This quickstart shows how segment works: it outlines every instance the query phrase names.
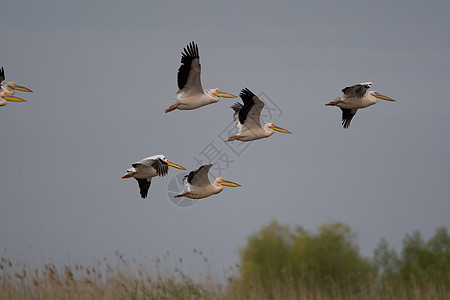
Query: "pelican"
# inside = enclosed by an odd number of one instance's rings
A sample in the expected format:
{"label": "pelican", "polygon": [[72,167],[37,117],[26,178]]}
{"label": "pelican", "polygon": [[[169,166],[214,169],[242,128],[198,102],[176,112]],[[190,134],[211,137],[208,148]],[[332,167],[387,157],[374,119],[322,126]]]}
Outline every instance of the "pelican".
{"label": "pelican", "polygon": [[342,99],[338,97],[334,100],[326,104],[326,106],[338,106],[342,111],[342,124],[344,128],[348,128],[352,119],[356,113],[358,109],[365,108],[372,105],[377,103],[379,98],[380,99],[393,102],[397,101],[386,96],[382,95],[375,91],[370,91],[366,94],[367,90],[372,86],[372,82],[364,82],[351,86],[347,87],[342,90],[343,94],[343,98]]}
{"label": "pelican", "polygon": [[240,185],[236,183],[229,181],[225,180],[221,177],[219,178],[215,178],[211,183],[208,177],[208,173],[213,164],[202,165],[199,169],[190,172],[189,175],[186,175],[183,180],[187,188],[187,190],[178,195],[173,196],[176,198],[183,197],[187,197],[193,199],[200,199],[208,197],[214,194],[220,193],[224,188],[224,186],[233,187],[239,187]]}
{"label": "pelican", "polygon": [[158,176],[162,177],[167,175],[169,166],[177,168],[177,169],[186,170],[185,168],[166,159],[165,156],[160,154],[148,157],[141,160],[132,164],[132,168],[128,169],[126,174],[123,175],[122,178],[129,178],[133,177],[137,180],[140,190],[140,194],[143,199],[147,197],[149,188],[150,188],[152,178]]}
{"label": "pelican", "polygon": [[181,61],[182,64],[179,68],[177,77],[178,81],[178,87],[179,89],[173,104],[168,107],[165,111],[167,113],[176,109],[183,110],[192,110],[209,104],[218,102],[220,98],[218,97],[231,98],[236,98],[237,96],[226,92],[222,92],[217,88],[204,91],[203,90],[200,77],[201,73],[201,67],[199,59],[198,45],[192,42],[183,50]]}
{"label": "pelican", "polygon": [[4,70],[3,66],[0,70],[0,106],[5,106],[7,103],[7,101],[21,102],[25,102],[26,100],[16,96],[12,96],[15,94],[15,90],[23,91],[27,92],[31,92],[33,91],[23,86],[18,85],[14,82],[4,82],[5,78]]}
{"label": "pelican", "polygon": [[260,121],[260,115],[263,108],[264,104],[259,98],[248,89],[245,88],[241,90],[239,97],[243,100],[244,104],[236,103],[231,107],[234,111],[233,118],[240,132],[236,135],[230,136],[225,142],[236,140],[239,140],[245,142],[269,137],[276,131],[291,134],[291,132],[272,123],[266,123],[262,128]]}

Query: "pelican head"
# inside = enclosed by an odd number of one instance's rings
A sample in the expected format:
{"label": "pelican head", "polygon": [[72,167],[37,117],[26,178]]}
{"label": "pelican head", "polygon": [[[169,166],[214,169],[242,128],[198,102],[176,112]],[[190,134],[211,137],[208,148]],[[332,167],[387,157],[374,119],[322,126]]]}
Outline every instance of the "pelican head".
{"label": "pelican head", "polygon": [[19,85],[18,86],[16,82],[3,82],[2,85],[9,89],[21,91],[28,92],[33,92],[32,90],[24,86]]}
{"label": "pelican head", "polygon": [[382,95],[375,91],[370,91],[369,94],[374,97],[380,99],[393,102],[395,102],[397,101],[393,99],[384,95]]}
{"label": "pelican head", "polygon": [[186,170],[185,168],[175,163],[171,162],[167,159],[166,158],[164,155],[161,154],[159,155],[152,156],[155,158],[159,158],[165,162],[167,163],[167,165],[178,169],[185,170]]}
{"label": "pelican head", "polygon": [[16,82],[4,82],[2,83],[5,87],[6,86],[9,88],[14,88],[16,86]]}
{"label": "pelican head", "polygon": [[225,181],[223,177],[219,177],[221,178],[216,178],[215,181],[217,180],[218,183],[224,186],[231,187],[237,187],[241,186],[240,184],[236,183],[226,180]]}
{"label": "pelican head", "polygon": [[276,131],[284,133],[290,134],[293,133],[287,130],[277,126],[273,123],[267,123],[268,127]]}
{"label": "pelican head", "polygon": [[2,93],[1,94],[1,98],[5,99],[4,100],[16,102],[25,102],[26,100],[19,97],[10,95],[8,92],[4,92]]}
{"label": "pelican head", "polygon": [[237,96],[230,93],[224,92],[222,91],[221,93],[220,89],[216,88],[217,89],[212,89],[206,90],[206,93],[211,96],[213,96],[214,100],[211,102],[217,102],[219,101],[219,97],[226,98],[237,98]]}
{"label": "pelican head", "polygon": [[172,162],[171,163],[168,159],[164,161],[168,162],[167,163],[169,167],[170,166],[178,169],[185,170],[186,170],[185,168],[179,165]]}

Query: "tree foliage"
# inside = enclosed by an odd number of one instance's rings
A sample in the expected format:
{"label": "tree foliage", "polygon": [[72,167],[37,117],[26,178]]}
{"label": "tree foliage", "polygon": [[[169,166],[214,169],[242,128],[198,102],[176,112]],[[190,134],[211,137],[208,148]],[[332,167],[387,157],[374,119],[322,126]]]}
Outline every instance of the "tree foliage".
{"label": "tree foliage", "polygon": [[269,289],[276,280],[277,284],[294,283],[301,280],[311,287],[323,289],[329,287],[344,286],[348,290],[357,280],[358,288],[362,286],[360,281],[369,279],[373,273],[369,260],[360,256],[356,233],[352,232],[349,226],[341,223],[328,223],[319,227],[317,234],[311,233],[298,226],[294,231],[287,225],[282,225],[273,220],[269,225],[263,226],[260,231],[250,236],[246,247],[240,251],[241,263],[241,283],[248,288],[255,282],[262,284],[264,288]]}
{"label": "tree foliage", "polygon": [[294,242],[290,250],[291,253],[292,269],[295,278],[306,277],[308,284],[316,284],[322,289],[335,284],[341,285],[353,290],[354,287],[359,287],[364,283],[371,278],[373,272],[369,260],[361,256],[357,242],[357,234],[351,231],[350,226],[338,222],[325,224],[318,228],[318,233],[314,235],[303,230],[299,230],[300,234],[296,235]]}
{"label": "tree foliage", "polygon": [[425,242],[419,231],[405,235],[400,253],[390,247],[385,239],[381,240],[372,258],[361,257],[358,245],[358,236],[348,225],[337,222],[324,224],[318,228],[316,233],[312,233],[301,227],[293,228],[273,221],[248,237],[247,245],[240,250],[240,277],[230,285],[229,290],[241,295],[256,289],[264,292],[265,296],[281,295],[286,291],[293,292],[296,297],[300,295],[327,295],[333,297],[346,297],[353,294],[357,297],[373,295],[377,296],[390,294],[400,298],[413,298],[419,295],[437,295],[441,297],[450,294],[450,236],[445,228],[438,228],[432,238]]}
{"label": "tree foliage", "polygon": [[416,231],[412,234],[406,234],[403,240],[402,250],[399,255],[394,249],[389,249],[386,241],[382,239],[374,253],[374,263],[377,268],[384,283],[392,281],[400,282],[407,286],[411,286],[424,285],[432,283],[446,290],[450,290],[450,237],[446,228],[442,227],[437,229],[434,235],[428,241],[424,241],[419,231]]}

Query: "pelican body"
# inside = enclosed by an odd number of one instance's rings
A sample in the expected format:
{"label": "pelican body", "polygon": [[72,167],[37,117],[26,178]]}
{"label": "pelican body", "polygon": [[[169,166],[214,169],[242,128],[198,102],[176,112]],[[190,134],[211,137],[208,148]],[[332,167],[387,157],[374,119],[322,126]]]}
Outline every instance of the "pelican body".
{"label": "pelican body", "polygon": [[173,104],[165,110],[166,113],[176,109],[183,110],[192,110],[209,104],[219,102],[220,97],[229,98],[236,98],[236,96],[230,93],[222,92],[217,88],[204,91],[203,90],[201,82],[201,66],[199,58],[198,45],[192,42],[183,50],[181,61],[182,64],[179,68],[177,78],[178,87],[179,89]]}
{"label": "pelican body", "polygon": [[187,188],[187,190],[180,194],[173,197],[177,198],[182,197],[187,197],[193,199],[200,199],[208,197],[212,195],[220,193],[224,188],[224,186],[233,187],[239,187],[240,185],[236,183],[229,181],[225,180],[221,177],[219,178],[215,178],[211,183],[208,177],[208,173],[213,164],[202,165],[199,169],[190,172],[189,174],[184,177],[183,181]]}
{"label": "pelican body", "polygon": [[126,174],[123,175],[122,178],[135,178],[138,182],[141,197],[144,199],[147,197],[149,188],[150,188],[152,178],[158,176],[162,177],[167,175],[169,166],[177,168],[182,170],[186,170],[185,168],[166,159],[165,156],[160,154],[148,157],[141,160],[132,164],[132,168],[128,169]]}
{"label": "pelican body", "polygon": [[25,102],[26,100],[16,96],[12,96],[15,94],[15,90],[23,91],[28,92],[33,92],[32,90],[23,86],[18,85],[14,82],[4,82],[5,78],[4,68],[2,67],[0,70],[0,106],[5,106],[7,103],[7,101],[20,102]]}
{"label": "pelican body", "polygon": [[342,109],[342,124],[344,128],[349,128],[352,119],[356,113],[358,109],[366,108],[377,103],[379,99],[394,102],[396,101],[386,96],[382,95],[375,91],[366,91],[372,86],[372,82],[364,82],[351,86],[347,87],[342,90],[343,94],[342,99],[338,97],[334,100],[326,104],[326,106],[336,106]]}
{"label": "pelican body", "polygon": [[261,127],[260,118],[261,111],[265,104],[253,93],[249,89],[245,88],[241,90],[239,97],[243,100],[244,104],[236,103],[231,107],[234,111],[233,119],[239,131],[237,135],[230,136],[226,141],[227,142],[235,140],[246,142],[269,137],[276,131],[290,134],[291,132],[272,123],[267,123],[262,126]]}

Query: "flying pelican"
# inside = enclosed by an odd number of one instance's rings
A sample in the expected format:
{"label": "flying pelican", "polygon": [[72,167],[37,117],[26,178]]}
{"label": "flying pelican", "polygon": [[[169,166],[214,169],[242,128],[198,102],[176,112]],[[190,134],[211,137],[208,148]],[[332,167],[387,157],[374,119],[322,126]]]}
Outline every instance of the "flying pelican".
{"label": "flying pelican", "polygon": [[230,136],[225,142],[236,140],[239,140],[245,142],[269,137],[276,131],[291,134],[291,132],[272,123],[266,123],[262,128],[260,121],[260,115],[263,108],[264,104],[259,98],[248,89],[246,88],[241,90],[239,97],[243,100],[244,104],[236,103],[230,107],[235,111],[233,117],[234,120],[240,132],[236,135]]}
{"label": "flying pelican", "polygon": [[4,70],[3,66],[0,70],[0,106],[5,106],[7,103],[7,101],[21,102],[25,102],[26,100],[16,96],[12,96],[15,94],[15,90],[23,91],[27,92],[31,92],[33,91],[23,86],[18,85],[14,82],[4,82],[5,78]]}
{"label": "flying pelican", "polygon": [[128,169],[126,174],[123,175],[122,178],[129,178],[133,177],[137,180],[140,190],[140,194],[143,199],[147,198],[148,191],[150,187],[152,178],[158,176],[162,177],[167,175],[168,171],[168,167],[171,166],[182,170],[186,170],[185,168],[166,159],[165,156],[160,154],[148,157],[141,160],[132,164],[132,168]]}
{"label": "flying pelican", "polygon": [[342,90],[343,94],[343,98],[338,97],[334,100],[326,104],[326,106],[338,106],[342,111],[342,124],[344,128],[348,128],[352,119],[356,113],[358,109],[365,108],[374,104],[378,102],[377,98],[388,101],[394,102],[397,101],[386,96],[382,95],[375,91],[370,91],[366,94],[367,90],[372,86],[372,82],[364,82],[351,86],[347,87]]}
{"label": "flying pelican", "polygon": [[179,67],[177,76],[179,89],[173,104],[168,107],[165,111],[167,113],[176,109],[183,110],[189,110],[198,108],[209,104],[218,102],[220,98],[218,97],[231,98],[236,98],[237,96],[224,92],[220,92],[219,88],[203,91],[200,78],[201,72],[201,65],[199,61],[199,53],[197,44],[191,42],[183,51],[181,61],[182,65]]}
{"label": "flying pelican", "polygon": [[215,178],[211,183],[208,177],[208,173],[213,164],[202,165],[199,169],[190,172],[189,175],[186,175],[183,180],[188,190],[180,194],[173,197],[177,198],[182,197],[187,197],[193,199],[200,199],[208,197],[214,194],[220,193],[224,188],[224,186],[233,187],[239,187],[240,185],[236,183],[229,181],[225,180],[221,177],[219,178]]}

